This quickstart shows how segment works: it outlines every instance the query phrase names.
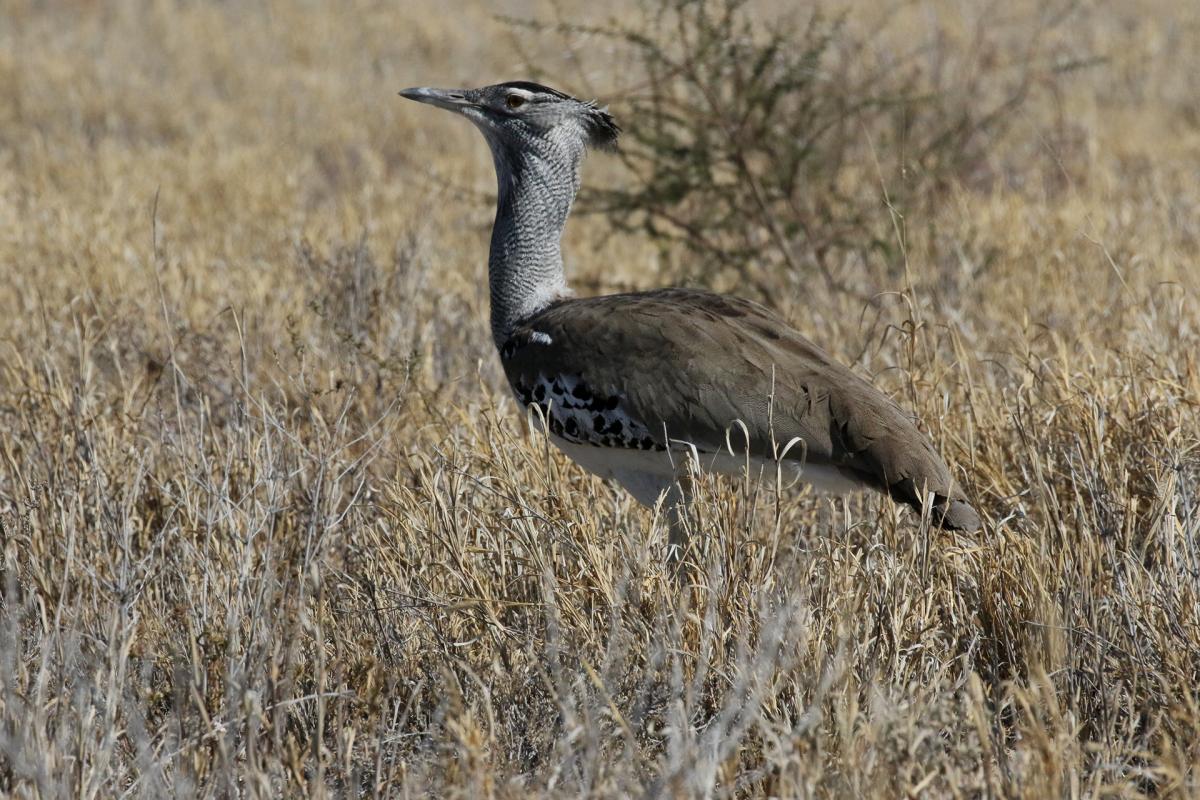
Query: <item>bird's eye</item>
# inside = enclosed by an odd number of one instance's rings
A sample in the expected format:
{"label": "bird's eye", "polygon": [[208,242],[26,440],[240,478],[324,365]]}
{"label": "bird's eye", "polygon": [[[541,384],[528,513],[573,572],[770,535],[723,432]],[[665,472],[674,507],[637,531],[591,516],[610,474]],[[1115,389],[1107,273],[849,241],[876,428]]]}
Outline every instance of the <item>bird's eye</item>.
{"label": "bird's eye", "polygon": [[526,101],[524,97],[514,94],[509,94],[506,99],[506,104],[509,109],[516,109],[524,105]]}

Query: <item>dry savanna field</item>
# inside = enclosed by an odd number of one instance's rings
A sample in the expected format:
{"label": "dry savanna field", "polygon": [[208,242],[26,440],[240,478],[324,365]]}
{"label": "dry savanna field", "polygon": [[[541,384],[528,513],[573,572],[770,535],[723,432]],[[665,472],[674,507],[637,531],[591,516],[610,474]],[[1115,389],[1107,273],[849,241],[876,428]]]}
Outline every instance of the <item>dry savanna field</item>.
{"label": "dry savanna field", "polygon": [[[1162,0],[831,2],[822,7],[782,2],[477,3],[124,0],[0,0],[0,795],[19,797],[1075,797],[1200,797],[1200,92],[1200,4]],[[722,478],[699,484],[690,583],[678,586],[664,564],[665,520],[566,460],[529,426],[506,387],[487,327],[486,255],[496,193],[491,156],[469,123],[396,97],[407,85],[476,86],[522,77],[607,103],[626,131],[621,151],[590,156],[581,200],[564,242],[568,270],[581,295],[686,283],[759,299],[916,414],[985,520],[978,534],[947,534],[874,494],[839,498]]]}

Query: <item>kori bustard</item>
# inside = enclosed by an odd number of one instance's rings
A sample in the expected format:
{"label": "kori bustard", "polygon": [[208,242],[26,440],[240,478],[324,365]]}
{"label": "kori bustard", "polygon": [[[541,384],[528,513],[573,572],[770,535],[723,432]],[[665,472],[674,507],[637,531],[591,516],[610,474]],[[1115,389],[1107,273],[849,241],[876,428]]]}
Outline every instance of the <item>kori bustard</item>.
{"label": "kori bustard", "polygon": [[679,288],[575,299],[565,281],[560,239],[580,183],[580,170],[586,148],[612,148],[620,131],[607,109],[535,83],[519,81],[472,89],[410,88],[401,96],[463,115],[479,128],[491,149],[498,180],[498,206],[491,238],[489,272],[491,331],[510,385],[523,406],[534,406],[555,445],[587,470],[617,482],[645,506],[664,501],[670,528],[670,554],[675,561],[686,545],[687,469],[697,468],[741,475],[746,468],[774,477],[778,472],[833,492],[874,489],[920,511],[928,499],[933,523],[947,529],[976,530],[980,521],[941,458],[910,417],[880,391],[837,362],[765,307],[735,297]]}

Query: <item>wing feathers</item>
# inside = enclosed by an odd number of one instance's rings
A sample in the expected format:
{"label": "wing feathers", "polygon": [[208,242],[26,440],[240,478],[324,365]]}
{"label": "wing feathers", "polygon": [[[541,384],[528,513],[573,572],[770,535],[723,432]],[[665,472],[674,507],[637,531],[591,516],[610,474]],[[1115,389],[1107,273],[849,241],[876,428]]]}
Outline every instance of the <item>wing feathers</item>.
{"label": "wing feathers", "polygon": [[[685,439],[713,453],[725,446],[727,430],[739,419],[749,430],[754,455],[772,459],[791,439],[802,439],[805,447],[793,447],[788,456],[833,466],[906,504],[921,508],[923,486],[934,493],[933,521],[949,528],[978,528],[978,518],[952,480],[947,467],[909,415],[871,385],[834,360],[767,309],[744,300],[697,291],[672,289],[563,301],[537,314],[519,326],[501,352],[506,373],[514,386],[533,384],[539,376],[569,375],[595,391],[620,397],[621,412],[641,422],[662,446],[664,427],[669,438]],[[535,344],[534,332],[544,338]]]}

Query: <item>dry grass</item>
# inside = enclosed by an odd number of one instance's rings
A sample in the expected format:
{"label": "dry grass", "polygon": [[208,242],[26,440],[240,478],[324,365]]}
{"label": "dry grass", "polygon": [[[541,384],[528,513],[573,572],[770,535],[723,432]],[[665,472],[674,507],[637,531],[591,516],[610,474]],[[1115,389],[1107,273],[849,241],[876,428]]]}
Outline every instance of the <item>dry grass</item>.
{"label": "dry grass", "polygon": [[[487,333],[483,270],[493,182],[489,155],[468,125],[394,98],[403,85],[477,83],[520,74],[511,32],[481,8],[444,13],[441,4],[116,3],[0,3],[0,546],[0,793],[22,797],[415,795],[484,796],[1200,796],[1200,433],[1199,172],[1200,17],[1192,5],[1143,0],[1084,9],[1047,44],[1068,58],[1104,57],[1036,96],[989,149],[992,181],[959,183],[923,217],[907,218],[908,258],[858,266],[872,303],[813,282],[789,283],[774,303],[801,328],[916,407],[989,521],[978,538],[942,536],[872,496],[841,501],[722,483],[702,489],[700,581],[681,594],[663,572],[663,522],[566,462],[526,429],[503,385]],[[589,286],[655,285],[657,264],[676,255],[586,217],[569,230],[570,269]],[[976,66],[994,55],[969,49],[972,18],[1038,26],[1032,7],[927,3],[890,10],[889,36],[939,36],[938,48]],[[619,118],[627,79],[613,60],[586,69],[551,39],[528,34],[520,50],[567,77],[556,83],[609,97]],[[863,195],[880,194],[879,171],[848,172]],[[880,11],[852,6],[848,25],[870,28]],[[620,173],[598,156],[588,179],[620,181]]]}

